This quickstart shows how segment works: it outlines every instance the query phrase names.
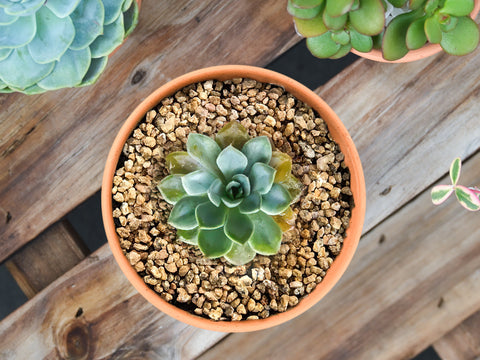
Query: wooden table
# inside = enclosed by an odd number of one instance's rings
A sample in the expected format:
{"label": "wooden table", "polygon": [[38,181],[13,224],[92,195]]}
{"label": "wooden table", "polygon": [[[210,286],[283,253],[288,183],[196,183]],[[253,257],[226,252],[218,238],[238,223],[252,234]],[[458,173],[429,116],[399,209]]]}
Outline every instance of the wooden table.
{"label": "wooden table", "polygon": [[18,94],[0,95],[0,256],[30,300],[0,323],[0,359],[70,358],[75,359],[224,359],[409,359],[432,344],[443,359],[473,359],[480,355],[480,236],[479,213],[466,213],[454,200],[435,208],[429,198],[430,188],[438,182],[448,182],[447,171],[451,160],[458,155],[465,161],[461,181],[467,185],[480,184],[480,50],[462,58],[439,55],[414,63],[393,65],[358,60],[316,92],[328,102],[344,122],[355,141],[363,163],[367,185],[367,211],[364,233],[352,264],[334,290],[310,311],[282,326],[256,333],[228,334],[211,332],[184,325],[153,308],[131,287],[115,263],[107,244],[89,256],[82,242],[74,236],[63,216],[99,190],[104,163],[114,136],[129,113],[149,92],[180,74],[209,65],[235,63],[264,66],[299,41],[283,1],[272,0],[253,1],[180,0],[174,1],[144,1],[138,28],[111,60],[99,83],[89,88],[63,90],[31,97]]}

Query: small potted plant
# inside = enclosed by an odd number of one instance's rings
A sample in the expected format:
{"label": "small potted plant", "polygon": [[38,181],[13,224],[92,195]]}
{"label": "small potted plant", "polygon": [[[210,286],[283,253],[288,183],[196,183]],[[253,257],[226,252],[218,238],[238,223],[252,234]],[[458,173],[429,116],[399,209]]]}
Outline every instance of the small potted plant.
{"label": "small potted plant", "polygon": [[404,62],[417,60],[429,56],[442,50],[451,55],[465,55],[471,52],[477,47],[479,40],[479,27],[471,17],[475,17],[480,8],[480,2],[472,0],[289,0],[287,9],[293,17],[297,32],[307,38],[307,45],[312,54],[318,57],[336,59],[344,56],[351,51],[363,57],[378,61],[389,62]]}
{"label": "small potted plant", "polygon": [[21,92],[27,94],[36,94],[67,87],[78,87],[93,84],[106,67],[108,55],[114,51],[134,29],[138,21],[138,6],[141,1],[123,0],[75,0],[69,1],[21,0],[2,0],[0,4],[0,93]]}
{"label": "small potted plant", "polygon": [[334,112],[313,92],[288,77],[268,70],[246,66],[219,66],[189,73],[164,85],[142,102],[129,117],[117,136],[108,157],[102,185],[102,214],[109,244],[120,268],[134,286],[145,298],[162,311],[183,322],[206,329],[226,332],[258,330],[280,324],[304,312],[324,296],[341,277],[352,257],[361,234],[365,209],[365,186],[360,161],[350,136]]}

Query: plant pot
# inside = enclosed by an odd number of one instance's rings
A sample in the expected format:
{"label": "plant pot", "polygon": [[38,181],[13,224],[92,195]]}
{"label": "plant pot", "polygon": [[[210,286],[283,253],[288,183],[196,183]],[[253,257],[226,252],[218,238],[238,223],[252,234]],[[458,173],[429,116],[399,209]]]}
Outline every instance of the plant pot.
{"label": "plant pot", "polygon": [[[363,172],[359,156],[351,138],[341,121],[329,106],[311,90],[290,78],[275,72],[256,67],[228,65],[208,68],[192,72],[172,80],[155,91],[143,101],[128,118],[115,139],[108,157],[102,183],[102,212],[105,229],[110,247],[116,260],[124,274],[141,295],[161,311],[183,322],[203,329],[226,332],[241,332],[265,329],[285,322],[299,315],[309,309],[329,292],[341,277],[351,260],[356,249],[361,234],[365,211],[365,188]],[[238,321],[216,321],[196,316],[173,305],[164,300],[153,290],[149,288],[131,265],[122,251],[116,231],[112,211],[112,187],[114,174],[125,143],[138,123],[142,120],[146,113],[153,108],[163,99],[174,94],[179,90],[190,84],[208,80],[225,80],[239,77],[253,79],[263,83],[275,84],[282,87],[298,99],[309,105],[323,118],[334,140],[340,147],[350,172],[350,185],[355,205],[352,211],[349,226],[340,252],[333,262],[323,279],[310,294],[305,297],[294,307],[284,312],[273,315],[265,319]]]}
{"label": "plant pot", "polygon": [[[354,49],[350,50],[355,54],[361,57],[371,60],[387,63],[402,63],[411,62],[423,59],[436,54],[442,51],[441,45],[437,44],[427,44],[419,49],[409,51],[403,58],[393,61],[388,61],[383,58],[382,51],[378,49],[374,49],[367,53],[360,52]],[[475,6],[470,16],[475,19],[480,10],[480,0],[475,0]]]}

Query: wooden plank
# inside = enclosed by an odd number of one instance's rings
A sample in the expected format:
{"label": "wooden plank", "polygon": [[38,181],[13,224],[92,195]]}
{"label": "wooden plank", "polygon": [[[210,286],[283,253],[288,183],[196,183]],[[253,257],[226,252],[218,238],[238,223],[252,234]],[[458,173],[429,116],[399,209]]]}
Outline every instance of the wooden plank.
{"label": "wooden plank", "polygon": [[[235,354],[234,359],[410,359],[434,341],[480,308],[480,229],[478,225],[478,214],[460,210],[454,201],[440,207],[435,207],[431,204],[429,192],[425,191],[413,201],[364,236],[352,264],[340,282],[327,297],[305,314],[279,327],[254,333],[232,334],[205,353],[200,359],[218,359],[233,349],[243,349]],[[479,183],[480,153],[464,165],[462,181],[468,183]]]}
{"label": "wooden plank", "polygon": [[71,271],[55,281],[43,291],[0,323],[0,358],[5,360],[22,359],[51,359],[55,358],[96,359],[193,359],[226,334],[196,329],[179,322],[165,315],[144,300],[128,282],[119,269],[112,256],[109,247],[105,245],[83,261]]}
{"label": "wooden plank", "polygon": [[88,250],[66,219],[53,225],[31,242],[25,246],[6,261],[6,266],[23,292],[30,298],[47,286],[56,279],[72,268],[84,259],[88,253]]}
{"label": "wooden plank", "polygon": [[174,77],[195,69],[215,64],[234,63],[265,65],[300,39],[294,32],[291,18],[285,10],[285,4],[276,0],[254,1],[179,0],[145,2],[142,7],[138,28],[111,59],[105,73],[95,86],[79,89],[68,89],[31,97],[18,94],[0,95],[0,168],[0,217],[0,262],[99,189],[105,160],[110,146],[123,121],[139,102],[155,89]]}
{"label": "wooden plank", "polygon": [[480,358],[480,310],[467,319],[454,329],[444,336],[436,341],[433,345],[436,351],[443,360],[474,360]]}

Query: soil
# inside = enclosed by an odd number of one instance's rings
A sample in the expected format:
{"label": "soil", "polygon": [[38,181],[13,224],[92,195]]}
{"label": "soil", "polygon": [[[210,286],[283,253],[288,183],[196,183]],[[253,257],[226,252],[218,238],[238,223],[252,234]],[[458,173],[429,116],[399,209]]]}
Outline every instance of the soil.
{"label": "soil", "polygon": [[[266,318],[295,306],[321,282],[333,261],[340,252],[353,207],[353,199],[350,187],[350,174],[338,145],[332,140],[325,123],[312,109],[278,86],[256,82],[255,80],[238,78],[227,81],[208,81],[190,85],[163,101],[145,115],[126,143],[113,181],[113,214],[122,249],[131,264],[146,283],[165,300],[197,315],[216,320],[234,320]],[[176,240],[175,229],[166,224],[172,206],[163,200],[155,185],[167,174],[164,157],[171,152],[185,150],[188,133],[194,132],[213,136],[229,121],[240,121],[252,137],[265,135],[271,138],[274,149],[287,153],[293,160],[292,174],[302,180],[304,187],[301,198],[291,206],[296,215],[295,227],[283,234],[282,243],[279,253],[270,257],[257,255],[253,261],[243,266],[232,266],[223,259],[205,259],[197,247]]]}

